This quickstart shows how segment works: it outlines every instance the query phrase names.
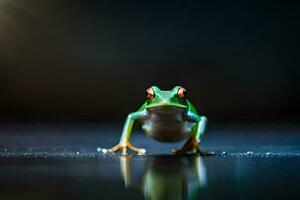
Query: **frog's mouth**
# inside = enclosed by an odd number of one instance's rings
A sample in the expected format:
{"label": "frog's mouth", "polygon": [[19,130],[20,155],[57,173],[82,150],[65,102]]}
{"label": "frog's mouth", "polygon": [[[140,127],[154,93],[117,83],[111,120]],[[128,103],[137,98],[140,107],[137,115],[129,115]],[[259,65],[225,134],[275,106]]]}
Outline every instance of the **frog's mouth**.
{"label": "frog's mouth", "polygon": [[154,107],[148,108],[149,113],[154,114],[156,114],[158,116],[165,116],[165,118],[170,120],[171,118],[177,114],[185,112],[185,108],[178,107],[172,106],[156,106],[158,107]]}
{"label": "frog's mouth", "polygon": [[146,108],[151,110],[158,109],[178,109],[182,110],[187,108],[187,106],[186,105],[178,104],[174,104],[162,103],[160,104],[156,104],[147,106]]}

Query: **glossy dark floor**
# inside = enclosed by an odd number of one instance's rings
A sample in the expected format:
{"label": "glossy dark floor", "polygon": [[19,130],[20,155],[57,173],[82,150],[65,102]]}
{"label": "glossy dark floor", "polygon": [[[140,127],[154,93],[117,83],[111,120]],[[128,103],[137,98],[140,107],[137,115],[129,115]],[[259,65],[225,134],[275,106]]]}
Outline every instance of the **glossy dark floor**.
{"label": "glossy dark floor", "polygon": [[300,167],[300,127],[292,124],[235,124],[219,126],[211,124],[202,145],[203,150],[215,150],[217,155],[203,158],[196,156],[171,156],[170,152],[172,148],[180,147],[181,144],[171,144],[159,143],[137,132],[133,133],[132,142],[136,146],[148,149],[148,156],[126,156],[104,155],[97,151],[98,147],[104,148],[110,147],[118,142],[121,127],[112,124],[100,125],[96,123],[21,123],[0,124],[0,199],[230,199],[299,199]]}

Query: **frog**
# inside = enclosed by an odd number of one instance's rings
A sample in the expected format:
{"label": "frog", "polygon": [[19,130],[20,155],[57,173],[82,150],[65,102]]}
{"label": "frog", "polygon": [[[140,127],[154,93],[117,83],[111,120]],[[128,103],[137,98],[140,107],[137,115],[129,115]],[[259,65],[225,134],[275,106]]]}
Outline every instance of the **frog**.
{"label": "frog", "polygon": [[183,140],[187,140],[180,149],[173,149],[172,153],[176,155],[190,154],[191,153],[203,155],[213,154],[213,152],[203,152],[200,147],[200,143],[203,137],[206,128],[207,120],[207,116],[199,115],[196,109],[188,99],[188,91],[182,86],[176,86],[170,90],[162,90],[157,86],[154,85],[146,89],[146,100],[138,110],[129,114],[126,119],[119,143],[110,149],[108,149],[108,152],[113,153],[120,151],[122,155],[127,155],[128,148],[139,155],[145,155],[147,151],[143,148],[139,148],[134,146],[130,143],[130,139],[134,124],[138,122],[146,135],[161,142],[178,142]]}

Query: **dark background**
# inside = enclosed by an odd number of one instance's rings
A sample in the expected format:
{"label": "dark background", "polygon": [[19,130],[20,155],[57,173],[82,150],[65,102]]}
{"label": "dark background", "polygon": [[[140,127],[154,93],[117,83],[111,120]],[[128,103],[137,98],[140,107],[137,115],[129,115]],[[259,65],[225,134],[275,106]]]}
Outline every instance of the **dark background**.
{"label": "dark background", "polygon": [[[287,199],[299,199],[300,161],[300,98],[299,39],[300,3],[284,1],[272,1],[252,0],[233,3],[229,1],[203,1],[197,0],[177,1],[73,0],[0,0],[0,199],[140,199],[150,194],[162,194],[166,197],[181,197],[185,199],[193,195],[193,199]],[[184,143],[160,143],[141,134],[132,134],[131,141],[134,146],[147,149],[147,156],[120,156],[100,153],[102,149],[110,148],[118,143],[126,114],[136,110],[145,100],[145,91],[152,83],[166,90],[180,84],[188,89],[191,101],[201,113],[207,116],[209,120],[207,133],[200,146],[203,151],[215,151],[216,155],[201,158],[195,155],[177,156],[170,155],[173,148],[179,149]],[[126,190],[123,178],[126,171],[132,175],[132,185]],[[204,179],[205,187],[199,184]]]}
{"label": "dark background", "polygon": [[299,56],[299,4],[286,1],[244,1],[237,3],[225,1],[113,1],[19,0],[0,0],[0,120],[7,120],[123,120],[127,113],[135,110],[144,102],[145,89],[154,83],[162,89],[170,89],[177,85],[183,85],[189,90],[191,102],[212,121],[242,120],[298,120],[300,116],[300,101]]}

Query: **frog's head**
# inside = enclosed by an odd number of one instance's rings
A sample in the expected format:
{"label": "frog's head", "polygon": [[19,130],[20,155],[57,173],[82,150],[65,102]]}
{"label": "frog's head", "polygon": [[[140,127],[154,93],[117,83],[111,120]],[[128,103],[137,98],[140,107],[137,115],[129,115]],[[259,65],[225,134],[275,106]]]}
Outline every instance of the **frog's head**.
{"label": "frog's head", "polygon": [[187,96],[187,90],[184,88],[180,86],[176,86],[171,90],[164,91],[159,89],[157,86],[150,86],[146,91],[146,97],[147,101],[146,108],[166,107],[171,107],[182,108],[184,109],[188,107]]}

